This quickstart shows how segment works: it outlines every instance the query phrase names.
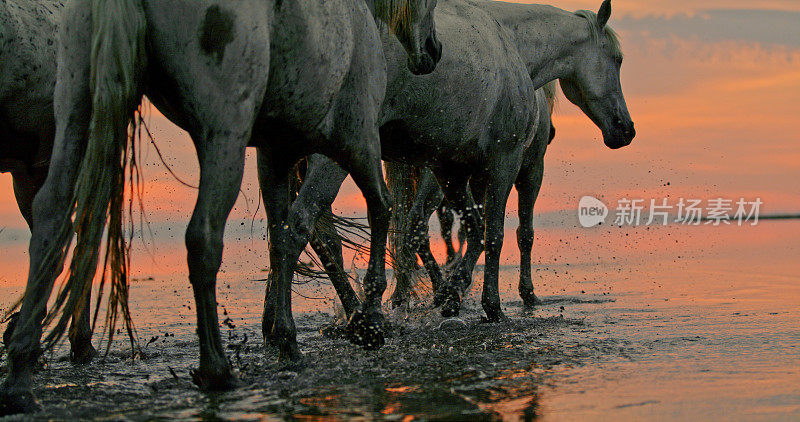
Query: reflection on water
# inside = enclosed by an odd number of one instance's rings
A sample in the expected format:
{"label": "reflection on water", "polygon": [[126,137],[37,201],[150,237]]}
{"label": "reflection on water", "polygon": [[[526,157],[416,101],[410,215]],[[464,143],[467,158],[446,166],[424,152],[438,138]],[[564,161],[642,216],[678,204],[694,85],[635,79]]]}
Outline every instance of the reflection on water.
{"label": "reflection on water", "polygon": [[[518,271],[512,266],[502,268],[501,285],[508,324],[480,324],[479,287],[483,275],[476,271],[476,286],[466,301],[465,328],[439,328],[442,320],[424,301],[407,311],[390,311],[394,329],[385,348],[377,353],[358,350],[343,340],[322,338],[318,329],[331,321],[332,289],[325,282],[296,286],[295,304],[300,344],[306,356],[304,368],[275,363],[275,352],[261,347],[259,322],[263,290],[263,273],[252,269],[259,249],[248,242],[234,243],[218,287],[221,319],[231,318],[223,328],[233,364],[240,369],[246,387],[217,397],[200,394],[189,382],[188,371],[197,363],[192,295],[182,269],[183,249],[163,258],[165,270],[140,275],[134,284],[133,299],[141,339],[157,338],[145,348],[146,358],[130,361],[119,343],[106,362],[75,369],[59,358],[64,349],[49,358],[48,369],[39,374],[39,394],[51,417],[98,416],[258,419],[266,417],[309,419],[333,417],[400,420],[450,418],[473,419],[586,419],[607,416],[623,419],[665,418],[669,419],[800,419],[800,261],[800,221],[765,222],[755,227],[684,227],[538,231],[535,282],[544,305],[532,312],[524,312],[515,291]],[[3,284],[1,307],[11,303],[20,286]],[[17,252],[11,249],[1,260],[4,266]],[[246,257],[230,264],[230,256]]]}

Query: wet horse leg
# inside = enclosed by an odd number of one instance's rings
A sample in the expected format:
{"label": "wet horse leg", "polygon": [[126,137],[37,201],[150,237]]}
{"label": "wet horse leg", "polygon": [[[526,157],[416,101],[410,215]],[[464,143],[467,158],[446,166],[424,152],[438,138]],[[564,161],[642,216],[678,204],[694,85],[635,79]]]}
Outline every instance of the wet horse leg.
{"label": "wet horse leg", "polygon": [[[404,230],[406,234],[406,240],[402,246],[403,253],[413,256],[419,254],[432,282],[434,293],[438,291],[444,283],[441,271],[430,249],[430,242],[428,232],[428,222],[431,216],[443,199],[443,195],[433,174],[429,169],[422,169],[421,177],[417,187],[417,193],[413,204],[409,212]],[[408,271],[408,269],[400,269],[400,271]],[[406,292],[406,300],[409,292]]]}
{"label": "wet horse leg", "polygon": [[[265,196],[268,213],[276,212],[274,216],[270,215],[270,262],[271,268],[270,283],[262,325],[265,337],[279,347],[279,360],[298,360],[302,357],[296,342],[296,331],[291,311],[291,282],[297,260],[310,239],[311,232],[322,211],[330,208],[347,173],[332,161],[320,155],[311,155],[308,161],[308,171],[304,182],[294,202],[284,211]],[[269,171],[271,158],[266,149],[259,149],[259,182],[265,195],[274,190],[275,177]],[[285,190],[285,201],[288,201],[288,184]],[[279,212],[286,212],[285,217],[280,216]],[[273,207],[279,208],[275,211],[269,211]]]}
{"label": "wet horse leg", "polygon": [[446,259],[446,264],[450,264],[456,257],[456,251],[453,243],[452,230],[455,220],[452,212],[446,201],[442,201],[436,212],[440,225],[440,230],[446,249],[447,258]]}
{"label": "wet horse leg", "polygon": [[421,259],[430,278],[434,295],[439,291],[444,283],[444,278],[441,269],[432,252],[430,240],[428,236],[428,231],[426,226],[425,228],[425,236],[423,237],[417,252]]}
{"label": "wet horse leg", "polygon": [[501,309],[499,291],[499,262],[504,236],[504,228],[505,210],[509,194],[517,171],[512,173],[508,171],[510,166],[496,166],[495,168],[503,170],[490,174],[486,189],[485,210],[485,219],[486,223],[484,236],[486,254],[485,259],[484,282],[482,293],[481,302],[489,322],[496,322],[505,318]]}
{"label": "wet horse leg", "polygon": [[[266,343],[280,347],[280,356],[290,359],[297,359],[301,356],[296,344],[296,335],[292,319],[276,326],[277,313],[286,311],[280,307],[286,305],[286,299],[283,295],[283,280],[288,276],[289,294],[291,294],[292,273],[284,274],[288,267],[284,263],[287,247],[287,220],[290,204],[290,174],[292,158],[274,155],[271,149],[262,146],[257,153],[257,168],[261,190],[267,216],[269,240],[270,270],[267,283],[262,321],[262,333]],[[294,271],[292,266],[288,271]],[[289,299],[289,313],[291,304]]]}
{"label": "wet horse leg", "polygon": [[238,196],[244,169],[245,149],[250,139],[250,128],[245,124],[246,118],[237,123],[234,116],[248,116],[244,113],[232,113],[226,116],[231,120],[224,131],[205,129],[203,135],[195,139],[200,167],[200,180],[197,201],[185,235],[190,282],[194,292],[200,349],[200,366],[192,375],[194,381],[204,390],[227,390],[238,384],[225,353],[220,335],[217,310],[216,289],[217,274],[222,260],[224,228],[227,218]]}
{"label": "wet horse leg", "polygon": [[[90,362],[98,353],[91,343],[92,333],[90,325],[90,312],[91,290],[89,290],[77,308],[73,315],[68,337],[71,345],[70,360],[76,364],[84,364]],[[36,167],[28,169],[17,171],[12,174],[15,197],[20,211],[31,229],[33,229],[33,201],[36,194],[41,188],[47,178],[47,167]]]}
{"label": "wet horse leg", "polygon": [[[70,359],[73,363],[82,364],[88,362],[98,354],[91,343],[92,332],[90,326],[89,307],[92,291],[88,291],[83,303],[79,305],[72,319],[72,324],[69,331],[69,338],[71,345]],[[20,211],[32,231],[33,215],[32,211],[34,197],[41,188],[47,176],[47,167],[33,167],[29,169],[18,170],[12,173],[14,194]],[[15,324],[9,324],[3,336],[10,339]]]}
{"label": "wet horse leg", "polygon": [[518,290],[526,308],[532,308],[540,302],[534,293],[531,271],[532,248],[534,239],[533,218],[533,208],[541,186],[543,174],[543,160],[541,160],[531,168],[523,168],[520,172],[515,183],[518,193],[518,206],[519,226],[517,230],[517,241],[520,252],[520,276]]}
{"label": "wet horse leg", "polygon": [[441,288],[439,293],[434,299],[434,306],[442,306],[441,313],[443,317],[452,317],[458,315],[461,303],[461,292],[471,284],[473,268],[483,250],[483,220],[478,206],[473,205],[468,187],[468,175],[439,170],[436,174],[446,198],[459,215],[468,237],[465,257],[457,262],[456,266]]}
{"label": "wet horse leg", "polygon": [[[348,277],[344,269],[343,250],[341,241],[338,237],[338,233],[328,233],[322,230],[318,227],[311,236],[310,241],[312,248],[319,258],[343,306],[345,314],[348,319],[359,305],[360,302],[348,279]],[[332,214],[332,210],[330,206],[323,212]],[[337,229],[332,227],[334,231]]]}
{"label": "wet horse leg", "polygon": [[[0,388],[0,415],[37,411],[39,407],[31,391],[32,374],[35,363],[41,353],[39,343],[48,299],[52,291],[54,281],[63,269],[64,250],[71,239],[71,230],[62,231],[62,225],[69,217],[72,195],[85,145],[85,138],[91,111],[90,91],[87,78],[71,78],[71,75],[85,75],[89,73],[90,30],[91,18],[83,1],[74,1],[63,14],[65,26],[61,36],[64,41],[59,48],[62,61],[58,69],[57,79],[60,83],[70,78],[70,84],[62,83],[57,84],[55,94],[56,135],[49,173],[32,206],[32,236],[29,249],[30,257],[30,267],[25,296],[8,350],[8,373]],[[60,249],[62,253],[55,256],[47,256],[46,251],[52,248]]]}
{"label": "wet horse leg", "polygon": [[367,272],[363,282],[365,299],[349,320],[345,330],[348,340],[367,349],[378,349],[385,343],[383,325],[384,320],[381,304],[387,283],[385,270],[387,238],[391,217],[391,198],[384,179],[381,161],[381,144],[377,121],[385,91],[385,63],[375,59],[374,52],[368,48],[356,48],[353,60],[354,65],[347,77],[333,110],[329,152],[350,174],[366,200],[370,229],[370,254]]}
{"label": "wet horse leg", "polygon": [[[386,288],[385,259],[387,238],[391,215],[391,199],[383,178],[379,142],[362,145],[359,152],[353,151],[348,162],[348,169],[354,180],[364,195],[367,204],[371,235],[370,240],[370,255],[367,273],[363,281],[365,298],[361,305],[352,315],[347,325],[347,337],[351,342],[369,350],[378,349],[384,345],[383,326],[384,319],[381,307],[382,296]],[[377,126],[363,128],[370,138],[378,140]]]}
{"label": "wet horse leg", "polygon": [[444,196],[435,176],[429,169],[422,170],[422,176],[418,188],[418,194],[411,212],[411,217],[416,218],[419,234],[416,238],[420,241],[419,246],[416,250],[422,261],[431,280],[434,292],[438,291],[444,283],[442,272],[431,250],[430,240],[428,232],[429,228],[428,223],[432,215],[443,201]]}

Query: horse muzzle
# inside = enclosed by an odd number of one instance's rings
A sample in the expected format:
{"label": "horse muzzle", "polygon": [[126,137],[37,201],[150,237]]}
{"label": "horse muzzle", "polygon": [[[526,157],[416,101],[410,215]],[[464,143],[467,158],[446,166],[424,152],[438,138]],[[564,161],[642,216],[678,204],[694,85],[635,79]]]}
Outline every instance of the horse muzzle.
{"label": "horse muzzle", "polygon": [[604,142],[607,147],[611,149],[618,149],[627,146],[631,144],[636,135],[636,131],[633,122],[629,122],[629,123],[619,126],[613,132],[608,134],[604,132]]}

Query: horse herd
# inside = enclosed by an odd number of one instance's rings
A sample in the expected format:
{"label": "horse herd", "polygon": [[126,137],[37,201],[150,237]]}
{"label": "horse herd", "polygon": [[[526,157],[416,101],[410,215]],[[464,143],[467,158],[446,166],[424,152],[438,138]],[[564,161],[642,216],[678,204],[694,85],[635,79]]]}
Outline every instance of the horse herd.
{"label": "horse herd", "polygon": [[[601,129],[605,144],[612,149],[628,145],[636,135],[620,85],[621,52],[618,38],[607,24],[611,13],[610,0],[605,0],[597,13],[485,0],[379,0],[242,0],[234,3],[205,0],[5,0],[0,7],[0,171],[11,172],[19,208],[31,228],[29,276],[22,305],[8,336],[8,373],[0,388],[0,415],[36,411],[39,407],[31,391],[33,370],[42,347],[54,344],[68,328],[73,362],[87,362],[97,353],[91,344],[89,297],[106,237],[104,261],[112,297],[126,313],[128,256],[122,227],[123,201],[130,143],[138,127],[137,110],[145,95],[162,114],[191,135],[201,167],[198,198],[185,234],[189,275],[196,302],[200,363],[192,378],[204,390],[226,390],[238,385],[220,339],[215,284],[222,257],[224,225],[241,188],[246,147],[257,147],[259,180],[267,213],[271,264],[262,325],[265,341],[279,348],[279,359],[300,359],[291,307],[291,283],[299,256],[309,241],[320,257],[348,314],[347,339],[369,350],[384,344],[381,298],[386,288],[385,257],[393,201],[380,164],[385,159],[394,193],[409,187],[416,174],[416,198],[404,204],[408,212],[398,253],[411,261],[418,252],[433,280],[436,304],[445,316],[456,315],[479,255],[486,251],[482,305],[488,321],[502,320],[498,281],[505,207],[513,185],[519,192],[520,293],[526,306],[536,303],[530,271],[533,205],[541,185],[545,150],[555,133],[550,121],[556,80],[569,101],[575,104]],[[342,271],[341,243],[314,230],[322,214],[328,210],[349,173],[366,199],[370,226],[370,261],[363,282],[365,300],[358,300]],[[445,279],[429,250],[426,222],[443,201],[460,215],[467,238],[466,251]],[[75,234],[77,238],[64,284],[49,310],[48,302]],[[397,305],[407,300],[411,286],[409,274],[398,268],[398,285],[392,300]],[[303,184],[293,193],[293,168],[302,158],[308,158]],[[52,320],[56,325],[42,341],[43,326]]]}

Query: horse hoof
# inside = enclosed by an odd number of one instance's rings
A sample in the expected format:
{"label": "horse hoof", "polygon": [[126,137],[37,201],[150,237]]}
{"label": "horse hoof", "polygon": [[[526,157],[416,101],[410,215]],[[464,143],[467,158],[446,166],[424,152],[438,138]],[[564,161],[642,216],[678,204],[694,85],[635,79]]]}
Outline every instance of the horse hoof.
{"label": "horse hoof", "polygon": [[520,295],[522,299],[524,309],[529,310],[534,308],[542,303],[540,299],[532,292],[528,293],[529,292],[522,293],[521,291]]}
{"label": "horse hoof", "polygon": [[190,373],[193,383],[199,387],[202,391],[229,391],[241,386],[241,382],[237,376],[228,368],[227,368],[217,372],[208,371],[207,373],[201,370],[197,369],[192,370]]}
{"label": "horse hoof", "polygon": [[433,304],[434,308],[442,306],[445,302],[446,300],[446,296],[444,292],[446,290],[443,286],[441,288],[436,291],[435,291],[433,299]]}
{"label": "horse hoof", "polygon": [[303,355],[298,346],[296,342],[291,342],[293,343],[281,345],[279,348],[278,362],[283,362],[290,363],[293,365],[298,364],[302,364],[303,360]]}
{"label": "horse hoof", "polygon": [[487,312],[487,316],[481,318],[481,323],[497,323],[511,321],[502,311],[498,310],[497,311]]}
{"label": "horse hoof", "polygon": [[442,317],[446,318],[450,318],[457,317],[460,311],[460,307],[459,303],[451,300],[447,300],[442,306],[441,313]]}
{"label": "horse hoof", "polygon": [[360,310],[356,310],[351,317],[346,327],[346,337],[352,343],[360,346],[366,350],[376,350],[381,348],[385,343],[381,319],[378,313],[371,314],[371,317]]}
{"label": "horse hoof", "polygon": [[344,324],[340,323],[332,323],[321,328],[319,332],[324,337],[330,339],[340,339],[345,338],[345,334],[346,328]]}
{"label": "horse hoof", "polygon": [[441,311],[441,315],[446,318],[451,318],[459,315],[461,300],[457,288],[450,286],[442,287]]}
{"label": "horse hoof", "polygon": [[30,391],[15,391],[7,389],[4,384],[0,389],[0,416],[8,416],[22,413],[27,414],[36,413],[42,410],[41,406]]}
{"label": "horse hoof", "polygon": [[88,344],[88,347],[81,347],[71,350],[70,357],[70,362],[75,365],[84,365],[90,363],[93,359],[99,355],[96,349],[90,344]]}

